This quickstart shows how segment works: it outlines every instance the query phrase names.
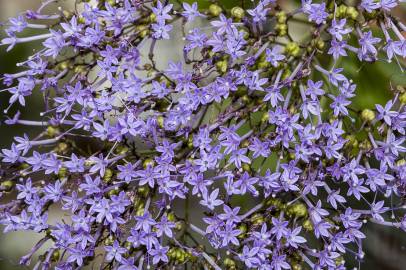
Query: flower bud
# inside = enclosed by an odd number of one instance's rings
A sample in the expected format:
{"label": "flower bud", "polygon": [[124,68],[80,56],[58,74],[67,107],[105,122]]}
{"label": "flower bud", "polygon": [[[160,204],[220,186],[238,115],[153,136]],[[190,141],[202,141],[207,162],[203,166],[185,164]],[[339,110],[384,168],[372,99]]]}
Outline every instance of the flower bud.
{"label": "flower bud", "polygon": [[209,7],[209,14],[215,17],[219,16],[222,12],[222,8],[219,6],[215,4],[211,4]]}
{"label": "flower bud", "polygon": [[170,260],[173,260],[175,258],[176,254],[176,248],[173,247],[169,249],[167,253],[167,255]]}
{"label": "flower bud", "polygon": [[122,155],[128,153],[129,149],[128,147],[123,145],[119,145],[119,147],[118,145],[115,151],[117,154]]}
{"label": "flower bud", "polygon": [[286,13],[283,11],[279,11],[281,12],[278,12],[275,14],[277,18],[277,22],[281,24],[284,24],[286,22],[287,18]]}
{"label": "flower bud", "polygon": [[287,54],[295,57],[299,55],[300,51],[300,49],[299,45],[295,42],[289,42],[285,47],[285,51]]}
{"label": "flower bud", "polygon": [[264,218],[262,214],[257,213],[253,215],[250,220],[254,225],[261,225],[265,222]]}
{"label": "flower bud", "polygon": [[216,65],[217,71],[222,74],[227,72],[228,64],[227,60],[221,60],[216,63]]}
{"label": "flower bud", "polygon": [[151,13],[148,18],[149,22],[153,23],[154,22],[156,21],[156,14],[152,13]]}
{"label": "flower bud", "polygon": [[103,181],[106,183],[109,183],[111,180],[113,175],[113,171],[111,169],[107,168],[105,171],[105,173],[103,177]]}
{"label": "flower bud", "polygon": [[146,169],[148,167],[153,167],[155,165],[155,161],[151,158],[148,158],[144,160],[143,163],[143,168]]}
{"label": "flower bud", "polygon": [[110,197],[114,195],[116,195],[120,192],[116,189],[111,189],[113,190],[108,191],[107,196]]}
{"label": "flower bud", "polygon": [[147,196],[149,192],[150,191],[149,186],[145,185],[143,186],[142,186],[137,189],[137,193],[141,196],[143,197],[147,197]]}
{"label": "flower bud", "polygon": [[245,172],[251,172],[251,166],[248,164],[247,163],[243,163],[242,166],[242,170]]}
{"label": "flower bud", "polygon": [[346,13],[347,17],[353,20],[356,20],[359,15],[359,12],[354,8],[356,7],[348,7],[346,11]]}
{"label": "flower bud", "polygon": [[175,229],[179,231],[183,230],[184,226],[184,223],[180,221],[179,221],[175,223]]}
{"label": "flower bud", "polygon": [[67,177],[68,170],[66,169],[68,168],[62,167],[61,167],[58,172],[58,178],[62,179],[63,178]]}
{"label": "flower bud", "polygon": [[306,205],[302,203],[298,202],[299,203],[295,203],[289,207],[288,208],[288,213],[296,217],[303,217],[307,216],[307,212],[308,213]]}
{"label": "flower bud", "polygon": [[231,10],[231,15],[235,18],[239,20],[241,20],[245,15],[245,10],[240,7],[233,7]]}
{"label": "flower bud", "polygon": [[56,149],[55,147],[55,152],[59,154],[63,154],[67,152],[68,148],[68,144],[64,142],[60,142],[59,144],[58,142]]}
{"label": "flower bud", "polygon": [[406,92],[404,93],[401,95],[400,94],[399,100],[402,104],[406,104]]}
{"label": "flower bud", "polygon": [[364,109],[361,114],[361,117],[364,121],[368,121],[369,122],[375,119],[375,112],[369,109]]}
{"label": "flower bud", "polygon": [[360,149],[367,151],[372,149],[372,145],[369,140],[366,140],[362,141],[359,145]]}
{"label": "flower bud", "polygon": [[348,135],[344,138],[347,140],[346,146],[347,145],[350,147],[354,148],[358,147],[358,141],[355,137],[354,135]]}
{"label": "flower bud", "polygon": [[267,123],[269,119],[269,113],[268,112],[264,112],[261,118],[261,122],[263,123]]}
{"label": "flower bud", "polygon": [[171,212],[167,214],[167,218],[169,222],[170,221],[174,222],[176,219],[174,213]]}
{"label": "flower bud", "polygon": [[294,270],[302,270],[302,268],[301,264],[296,262],[292,262],[291,265],[291,269]]}
{"label": "flower bud", "polygon": [[137,216],[143,216],[145,212],[144,208],[141,208],[137,209],[137,210],[135,214]]}
{"label": "flower bud", "polygon": [[109,246],[113,245],[114,241],[114,237],[111,235],[105,239],[104,244],[105,246]]}
{"label": "flower bud", "polygon": [[275,27],[276,32],[278,36],[285,36],[287,33],[288,28],[287,24],[283,23],[278,23]]}
{"label": "flower bud", "polygon": [[342,5],[339,6],[336,11],[336,17],[340,18],[344,18],[346,15],[347,10],[347,6],[346,6],[342,4]]}
{"label": "flower bud", "polygon": [[322,51],[325,47],[325,43],[322,39],[318,39],[316,43],[316,47],[317,49]]}
{"label": "flower bud", "polygon": [[312,222],[311,223],[310,219],[306,219],[302,224],[302,226],[305,230],[309,231],[313,231],[314,229]]}
{"label": "flower bud", "polygon": [[244,238],[248,229],[246,224],[242,223],[242,224],[238,226],[239,231],[240,229],[240,234],[236,237],[240,239]]}
{"label": "flower bud", "polygon": [[60,256],[60,251],[61,250],[57,249],[53,251],[51,258],[52,261],[55,262],[59,260]]}
{"label": "flower bud", "polygon": [[162,116],[158,116],[157,119],[158,126],[161,128],[164,128],[164,117]]}
{"label": "flower bud", "polygon": [[227,269],[235,269],[236,265],[235,261],[230,258],[226,258],[227,259],[224,259],[223,263],[225,267],[226,265]]}
{"label": "flower bud", "polygon": [[57,137],[55,136],[59,135],[60,132],[58,128],[50,126],[48,126],[46,131],[48,136],[51,137]]}
{"label": "flower bud", "polygon": [[0,185],[0,191],[4,191],[7,192],[11,191],[14,185],[14,182],[10,180],[5,180],[7,181],[3,181]]}

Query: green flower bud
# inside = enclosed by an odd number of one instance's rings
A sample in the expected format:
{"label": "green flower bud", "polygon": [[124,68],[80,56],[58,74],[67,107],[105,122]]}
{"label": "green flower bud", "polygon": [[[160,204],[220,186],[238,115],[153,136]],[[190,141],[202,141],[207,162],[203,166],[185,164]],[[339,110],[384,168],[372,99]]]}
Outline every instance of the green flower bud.
{"label": "green flower bud", "polygon": [[228,67],[228,63],[227,60],[221,60],[216,63],[216,65],[217,71],[222,74],[226,73]]}
{"label": "green flower bud", "polygon": [[61,179],[66,177],[68,172],[67,168],[63,167],[62,166],[58,172],[58,178],[59,178]]}
{"label": "green flower bud", "polygon": [[319,39],[318,39],[316,43],[316,47],[317,49],[322,51],[325,47],[325,42],[323,40]]}
{"label": "green flower bud", "polygon": [[239,20],[241,20],[245,15],[245,10],[240,7],[233,7],[231,10],[231,15],[235,18]]}
{"label": "green flower bud", "polygon": [[128,153],[129,149],[129,148],[123,145],[119,145],[118,147],[117,145],[116,152],[117,154],[122,155]]}
{"label": "green flower bud", "polygon": [[209,7],[209,14],[215,17],[219,16],[222,12],[222,8],[219,6],[215,4],[211,4]]}
{"label": "green flower bud", "polygon": [[298,202],[299,203],[295,203],[288,208],[288,213],[296,217],[303,217],[307,216],[308,213],[306,205],[302,203]]}
{"label": "green flower bud", "polygon": [[145,212],[144,208],[141,208],[137,209],[137,210],[135,214],[137,216],[143,216]]}
{"label": "green flower bud", "polygon": [[235,268],[236,266],[236,265],[235,261],[230,258],[226,258],[226,260],[225,258],[223,262],[224,266],[225,266],[229,269],[231,268]]}
{"label": "green flower bud", "polygon": [[81,24],[84,24],[85,22],[85,18],[82,16],[78,16],[77,22]]}
{"label": "green flower bud", "polygon": [[348,145],[350,147],[354,148],[358,147],[358,141],[355,137],[354,135],[347,135],[346,138],[347,142],[346,145]]}
{"label": "green flower bud", "polygon": [[175,258],[176,254],[176,248],[173,247],[169,249],[167,253],[167,257],[168,256],[170,260]]}
{"label": "green flower bud", "polygon": [[248,229],[246,224],[243,223],[239,225],[238,228],[240,230],[240,234],[236,237],[240,239],[244,238],[246,233]]}
{"label": "green flower bud", "polygon": [[105,239],[104,244],[105,246],[109,246],[113,245],[114,241],[114,237],[110,235],[110,236]]}
{"label": "green flower bud", "polygon": [[398,167],[406,165],[406,160],[405,159],[401,159],[396,162],[396,166],[398,166]]}
{"label": "green flower bud", "polygon": [[300,51],[300,47],[299,46],[296,42],[288,42],[290,43],[286,44],[285,48],[285,52],[289,55],[294,56],[294,57],[299,55]]}
{"label": "green flower bud", "polygon": [[269,119],[269,113],[268,112],[264,112],[261,118],[261,122],[263,123],[267,123]]}
{"label": "green flower bud", "polygon": [[361,114],[361,118],[365,121],[368,121],[369,122],[375,119],[376,116],[374,111],[373,111],[369,109],[364,109]]}
{"label": "green flower bud", "polygon": [[406,92],[404,93],[401,95],[400,94],[399,100],[402,104],[406,104]]}
{"label": "green flower bud", "polygon": [[166,112],[168,109],[170,105],[170,102],[166,99],[161,99],[156,102],[156,107],[158,110],[158,111],[162,112]]}
{"label": "green flower bud", "polygon": [[283,23],[278,23],[275,27],[276,32],[278,36],[285,36],[287,33],[288,28],[287,24]]}
{"label": "green flower bud", "polygon": [[249,104],[251,102],[251,98],[247,95],[245,95],[241,97],[242,102],[245,104]]}
{"label": "green flower bud", "polygon": [[163,128],[164,126],[164,117],[162,116],[158,116],[157,119],[157,123],[160,128]]}
{"label": "green flower bud", "polygon": [[73,70],[75,72],[73,73],[86,74],[87,70],[85,66],[83,65],[76,65]]}
{"label": "green flower bud", "polygon": [[301,264],[300,264],[296,262],[292,262],[291,265],[291,269],[294,270],[302,270],[302,268]]}
{"label": "green flower bud", "polygon": [[11,191],[14,185],[14,182],[10,180],[5,180],[7,181],[3,181],[0,185],[0,191],[4,191],[7,192]]}
{"label": "green flower bud", "polygon": [[253,215],[250,220],[254,225],[262,225],[265,221],[263,215],[262,215],[258,213],[257,213]]}
{"label": "green flower bud", "polygon": [[105,171],[105,173],[103,177],[103,181],[106,183],[109,183],[111,180],[113,175],[113,171],[111,169],[107,168]]}
{"label": "green flower bud", "polygon": [[367,151],[372,149],[372,145],[369,140],[366,140],[362,141],[359,145],[360,149]]}
{"label": "green flower bud", "polygon": [[279,11],[281,12],[278,12],[275,14],[277,18],[277,22],[281,24],[284,24],[286,22],[287,18],[286,13],[283,11]]}
{"label": "green flower bud", "polygon": [[305,230],[309,231],[313,231],[314,229],[312,222],[308,219],[306,219],[302,224],[302,226]]}
{"label": "green flower bud", "polygon": [[116,195],[120,192],[116,189],[111,189],[113,190],[108,191],[107,195],[109,196],[107,197],[110,197],[114,195]]}
{"label": "green flower bud", "polygon": [[151,13],[148,18],[149,22],[154,23],[156,21],[156,17],[155,13]]}
{"label": "green flower bud", "polygon": [[106,1],[109,5],[114,6],[115,6],[116,2],[116,0],[108,0]]}
{"label": "green flower bud", "polygon": [[355,7],[348,7],[346,11],[346,13],[347,17],[353,20],[356,20],[358,18],[359,14],[359,13],[356,9]]}
{"label": "green flower bud", "polygon": [[168,221],[175,222],[173,221],[177,221],[176,220],[174,213],[171,212],[167,214]]}
{"label": "green flower bud", "polygon": [[60,256],[60,251],[61,250],[57,249],[55,250],[54,250],[51,256],[51,261],[55,262],[59,260]]}
{"label": "green flower bud", "polygon": [[155,163],[154,159],[150,158],[148,158],[144,160],[143,163],[143,168],[146,169],[148,167],[152,167],[156,164]]}
{"label": "green flower bud", "polygon": [[50,126],[48,126],[46,132],[49,137],[57,137],[55,136],[59,135],[60,132],[58,128]]}
{"label": "green flower bud", "polygon": [[343,5],[341,5],[337,8],[336,13],[336,17],[340,18],[344,18],[346,15],[347,10],[347,6]]}
{"label": "green flower bud", "polygon": [[137,190],[137,192],[140,196],[145,197],[147,197],[150,190],[149,186],[145,185],[144,186],[140,186]]}
{"label": "green flower bud", "polygon": [[179,221],[175,223],[175,229],[179,231],[181,231],[184,227],[184,223],[180,221]]}
{"label": "green flower bud", "polygon": [[245,172],[251,172],[251,166],[248,164],[247,163],[243,163],[242,166],[242,170]]}

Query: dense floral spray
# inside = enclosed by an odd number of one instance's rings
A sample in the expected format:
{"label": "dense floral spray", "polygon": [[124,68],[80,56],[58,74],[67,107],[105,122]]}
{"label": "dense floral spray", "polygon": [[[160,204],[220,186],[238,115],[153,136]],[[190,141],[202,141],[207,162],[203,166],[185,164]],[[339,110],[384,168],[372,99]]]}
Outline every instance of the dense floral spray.
{"label": "dense floral spray", "polygon": [[[391,0],[333,1],[236,1],[232,9],[225,8],[219,0],[204,8],[193,2],[126,0],[76,0],[70,9],[57,8],[63,1],[47,0],[36,10],[27,11],[5,23],[6,37],[0,41],[7,52],[22,43],[35,44],[37,48],[29,58],[17,64],[19,73],[1,75],[4,97],[9,93],[9,106],[4,108],[2,129],[7,125],[24,125],[28,132],[34,125],[42,131],[33,138],[21,133],[7,149],[1,150],[0,185],[1,196],[0,219],[5,232],[26,230],[42,233],[43,237],[19,263],[35,269],[167,269],[341,269],[357,267],[363,260],[364,224],[371,222],[390,227],[402,234],[406,229],[406,163],[405,159],[406,91],[401,85],[390,85],[391,99],[385,104],[378,104],[373,108],[357,110],[351,104],[358,91],[350,72],[339,64],[347,57],[354,57],[367,68],[375,61],[395,61],[402,76],[406,56],[405,25],[394,15],[402,1]],[[174,41],[181,46],[178,57],[161,66],[157,46],[176,35],[184,38]],[[37,92],[43,96],[43,111],[29,119],[21,119],[18,107],[24,106]],[[299,40],[292,34],[294,23],[306,26],[307,35]],[[57,210],[64,213],[51,222],[48,217]],[[45,247],[45,252],[38,254],[38,249]]]}

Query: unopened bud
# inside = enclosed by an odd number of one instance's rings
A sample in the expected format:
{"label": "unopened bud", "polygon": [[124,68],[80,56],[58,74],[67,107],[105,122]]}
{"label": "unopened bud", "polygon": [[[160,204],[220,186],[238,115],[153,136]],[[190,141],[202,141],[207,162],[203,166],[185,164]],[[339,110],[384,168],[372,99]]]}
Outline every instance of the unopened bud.
{"label": "unopened bud", "polygon": [[235,18],[239,20],[241,20],[245,15],[245,10],[240,7],[235,7],[231,9],[231,15]]}
{"label": "unopened bud", "polygon": [[211,4],[209,7],[209,11],[210,15],[214,16],[215,17],[219,16],[222,12],[222,8],[219,6],[215,4]]}
{"label": "unopened bud", "polygon": [[361,117],[364,121],[368,121],[369,122],[375,119],[375,112],[369,109],[364,109],[361,114]]}

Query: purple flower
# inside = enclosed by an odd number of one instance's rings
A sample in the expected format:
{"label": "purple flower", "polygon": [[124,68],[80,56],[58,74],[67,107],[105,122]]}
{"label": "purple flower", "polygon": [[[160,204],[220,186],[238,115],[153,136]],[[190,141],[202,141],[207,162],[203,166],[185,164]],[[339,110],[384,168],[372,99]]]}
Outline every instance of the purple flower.
{"label": "purple flower", "polygon": [[158,23],[160,21],[169,20],[173,18],[168,14],[172,9],[173,5],[171,4],[169,4],[165,6],[160,2],[162,1],[157,1],[157,6],[152,8],[153,13],[156,15]]}
{"label": "purple flower", "polygon": [[266,50],[266,59],[272,66],[277,67],[280,61],[285,59],[285,56],[279,52],[281,51],[280,47],[276,47],[278,46],[274,47],[273,46],[272,50],[268,48]]}
{"label": "purple flower", "polygon": [[151,255],[153,259],[152,260],[153,264],[157,264],[161,261],[164,262],[168,262],[169,260],[166,254],[168,252],[169,248],[167,247],[163,247],[159,245],[158,246],[148,251],[150,255]]}
{"label": "purple flower", "polygon": [[156,39],[168,39],[170,38],[169,33],[172,30],[173,26],[171,25],[166,25],[164,21],[158,21],[158,23],[152,24],[152,28],[154,32],[152,36]]}
{"label": "purple flower", "polygon": [[224,247],[229,245],[229,243],[231,243],[235,245],[239,245],[239,240],[235,237],[237,236],[242,232],[238,229],[235,229],[233,225],[227,224],[226,225],[224,229],[225,230],[220,230],[218,233],[221,238],[222,236],[222,246]]}
{"label": "purple flower", "polygon": [[386,107],[382,107],[379,103],[375,105],[378,112],[379,113],[377,117],[378,120],[382,120],[383,119],[387,125],[388,123],[389,127],[392,123],[392,118],[396,117],[398,114],[398,113],[394,111],[390,111],[392,107],[393,106],[392,101],[388,101],[385,106]]}
{"label": "purple flower", "polygon": [[108,261],[112,261],[113,259],[119,262],[122,260],[122,255],[126,253],[127,251],[127,249],[120,246],[119,242],[116,240],[115,240],[112,246],[105,246],[105,250],[107,251],[106,260]]}
{"label": "purple flower", "polygon": [[309,16],[309,19],[310,21],[314,21],[316,24],[320,24],[324,23],[327,18],[329,14],[326,11],[326,3],[322,3],[320,4],[311,4],[309,8],[305,10],[305,14],[306,12]]}
{"label": "purple flower", "polygon": [[187,20],[189,22],[193,21],[195,18],[196,17],[204,17],[204,15],[199,12],[197,3],[195,2],[191,5],[185,2],[185,3],[182,4],[184,11],[182,12],[182,16],[184,16]]}
{"label": "purple flower", "polygon": [[215,207],[223,204],[223,201],[219,199],[218,200],[219,189],[215,189],[210,195],[208,192],[208,191],[203,192],[202,195],[203,199],[200,202],[201,205],[205,206],[211,210],[214,210]]}

